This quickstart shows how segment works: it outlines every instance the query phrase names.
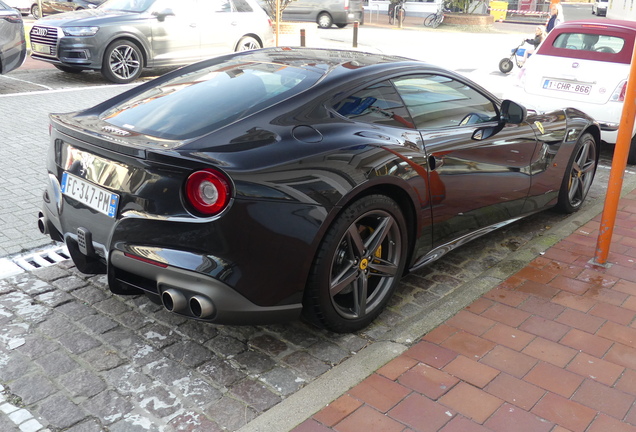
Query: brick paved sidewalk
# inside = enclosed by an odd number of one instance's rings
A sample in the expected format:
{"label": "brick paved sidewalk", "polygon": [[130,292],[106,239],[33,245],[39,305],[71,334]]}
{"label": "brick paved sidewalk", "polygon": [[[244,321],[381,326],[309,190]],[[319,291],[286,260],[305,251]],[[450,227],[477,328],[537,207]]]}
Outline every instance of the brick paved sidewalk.
{"label": "brick paved sidewalk", "polygon": [[600,215],[551,248],[523,269],[427,334],[415,345],[296,428],[294,432],[424,431],[577,432],[636,431],[636,229],[636,190],[622,198],[609,260],[612,265],[608,268],[591,265],[600,223]]}

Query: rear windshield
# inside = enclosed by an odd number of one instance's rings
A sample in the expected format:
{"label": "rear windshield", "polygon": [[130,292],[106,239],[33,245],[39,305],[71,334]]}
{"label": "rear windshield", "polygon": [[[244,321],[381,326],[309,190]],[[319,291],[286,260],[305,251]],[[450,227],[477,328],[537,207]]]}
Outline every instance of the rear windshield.
{"label": "rear windshield", "polygon": [[172,140],[184,140],[203,135],[230,123],[239,120],[300,92],[317,82],[321,75],[314,71],[302,68],[272,63],[260,63],[242,62],[225,62],[189,73],[185,73],[154,87],[123,102],[102,113],[100,119],[118,127],[134,132]]}
{"label": "rear windshield", "polygon": [[[625,40],[621,37],[610,35],[602,35],[590,33],[573,32],[571,33],[562,33],[557,36],[553,43],[553,47],[561,49],[570,50],[573,56],[588,59],[594,59],[595,55],[590,53],[603,53],[616,54],[620,53],[625,45]],[[603,60],[608,61],[612,61],[610,57],[604,55]],[[578,53],[573,51],[579,51]]]}

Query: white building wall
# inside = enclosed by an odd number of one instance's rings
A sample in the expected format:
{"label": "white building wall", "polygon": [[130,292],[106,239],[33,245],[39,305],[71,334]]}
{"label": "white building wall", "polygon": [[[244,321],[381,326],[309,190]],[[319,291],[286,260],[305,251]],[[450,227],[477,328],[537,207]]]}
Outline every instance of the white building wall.
{"label": "white building wall", "polygon": [[625,20],[636,21],[636,0],[610,0],[607,13],[607,17],[611,19]]}

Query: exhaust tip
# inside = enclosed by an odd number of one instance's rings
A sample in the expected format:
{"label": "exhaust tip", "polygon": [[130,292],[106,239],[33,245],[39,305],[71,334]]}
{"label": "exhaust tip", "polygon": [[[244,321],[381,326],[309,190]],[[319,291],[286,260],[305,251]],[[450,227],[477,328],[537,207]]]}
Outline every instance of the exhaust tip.
{"label": "exhaust tip", "polygon": [[215,309],[213,303],[208,299],[200,295],[196,295],[191,298],[189,303],[191,312],[193,315],[199,318],[205,318],[211,316],[214,312]]}
{"label": "exhaust tip", "polygon": [[174,312],[179,311],[185,309],[187,305],[187,301],[185,297],[181,292],[174,289],[168,289],[162,293],[161,298],[163,304],[166,310],[170,312]]}
{"label": "exhaust tip", "polygon": [[37,225],[40,232],[45,235],[49,233],[48,226],[48,224],[42,212],[38,212],[38,218]]}

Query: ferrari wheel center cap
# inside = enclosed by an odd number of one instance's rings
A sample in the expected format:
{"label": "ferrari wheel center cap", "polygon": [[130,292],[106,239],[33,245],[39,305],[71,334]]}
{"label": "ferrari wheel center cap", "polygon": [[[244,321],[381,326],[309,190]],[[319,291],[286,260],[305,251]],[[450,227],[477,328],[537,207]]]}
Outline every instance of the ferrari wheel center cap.
{"label": "ferrari wheel center cap", "polygon": [[368,266],[368,260],[366,259],[362,259],[360,263],[359,267],[361,270],[365,270]]}

